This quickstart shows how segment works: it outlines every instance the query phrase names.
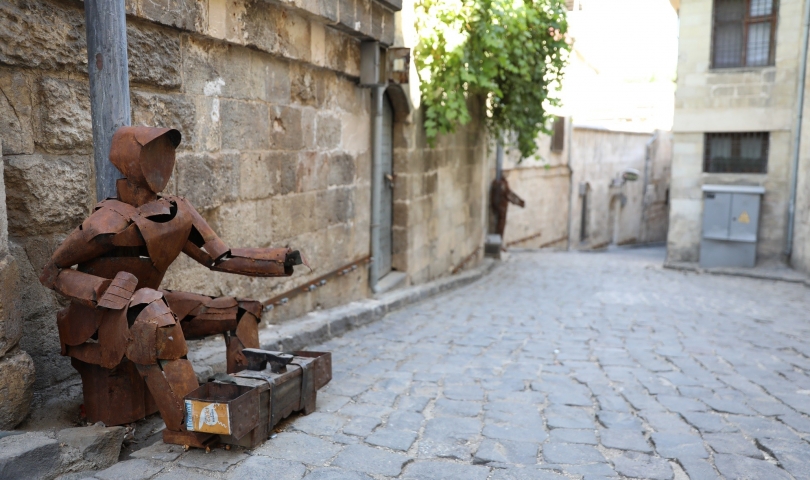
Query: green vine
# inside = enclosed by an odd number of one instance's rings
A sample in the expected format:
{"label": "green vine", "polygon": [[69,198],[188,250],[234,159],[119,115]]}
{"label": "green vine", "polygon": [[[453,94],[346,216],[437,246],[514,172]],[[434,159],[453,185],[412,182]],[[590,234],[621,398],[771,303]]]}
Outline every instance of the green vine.
{"label": "green vine", "polygon": [[429,143],[433,146],[438,135],[454,132],[457,126],[467,124],[472,117],[466,105],[468,95],[483,95],[486,99],[486,125],[497,138],[509,138],[515,141],[524,159],[536,152],[535,139],[540,132],[549,133],[550,116],[547,108],[560,105],[559,92],[568,52],[566,9],[563,0],[417,0],[417,29],[420,37],[414,56],[421,82],[421,95],[425,113],[425,129]]}

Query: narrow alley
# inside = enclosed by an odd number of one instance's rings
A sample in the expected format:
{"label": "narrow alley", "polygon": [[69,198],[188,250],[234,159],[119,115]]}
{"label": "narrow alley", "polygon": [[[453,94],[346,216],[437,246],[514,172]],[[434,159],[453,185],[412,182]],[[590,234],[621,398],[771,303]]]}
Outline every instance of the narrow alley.
{"label": "narrow alley", "polygon": [[473,284],[388,315],[383,320],[311,349],[333,351],[335,373],[332,382],[319,393],[317,411],[309,416],[294,416],[279,425],[279,434],[255,451],[188,451],[159,442],[107,470],[96,473],[97,478],[353,479],[384,478],[481,480],[583,478],[708,479],[713,478],[810,479],[810,448],[804,439],[810,436],[810,323],[805,312],[810,293],[804,285],[732,277],[694,274],[662,269],[664,249],[648,248],[591,253],[518,252],[491,274]]}

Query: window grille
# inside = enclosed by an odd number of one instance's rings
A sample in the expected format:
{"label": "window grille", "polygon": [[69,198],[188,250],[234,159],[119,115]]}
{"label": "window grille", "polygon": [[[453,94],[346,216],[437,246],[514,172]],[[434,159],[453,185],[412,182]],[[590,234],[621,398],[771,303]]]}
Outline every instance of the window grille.
{"label": "window grille", "polygon": [[559,152],[564,150],[565,136],[565,117],[556,117],[553,123],[552,132],[551,151]]}
{"label": "window grille", "polygon": [[769,134],[765,132],[748,132],[744,133],[705,133],[704,160],[704,172],[709,173],[766,173],[769,147]]}
{"label": "window grille", "polygon": [[725,68],[767,66],[774,64],[775,39],[778,0],[715,0],[712,43],[712,68]]}

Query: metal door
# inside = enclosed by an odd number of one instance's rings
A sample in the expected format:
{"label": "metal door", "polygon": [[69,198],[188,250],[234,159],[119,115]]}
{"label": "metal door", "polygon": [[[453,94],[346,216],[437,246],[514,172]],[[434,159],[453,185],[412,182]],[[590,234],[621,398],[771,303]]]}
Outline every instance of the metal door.
{"label": "metal door", "polygon": [[381,167],[383,178],[383,187],[381,197],[380,232],[380,253],[378,278],[381,278],[391,271],[392,267],[392,228],[394,179],[393,174],[393,110],[386,94],[383,99],[383,119],[381,156],[382,155]]}
{"label": "metal door", "polygon": [[708,239],[725,240],[729,238],[729,226],[730,212],[732,200],[732,194],[728,193],[722,193],[706,192],[704,203],[703,237]]}
{"label": "metal door", "polygon": [[732,240],[750,242],[756,242],[757,238],[757,232],[760,203],[760,196],[757,194],[748,194],[734,193],[731,205],[731,220],[729,230],[729,238]]}

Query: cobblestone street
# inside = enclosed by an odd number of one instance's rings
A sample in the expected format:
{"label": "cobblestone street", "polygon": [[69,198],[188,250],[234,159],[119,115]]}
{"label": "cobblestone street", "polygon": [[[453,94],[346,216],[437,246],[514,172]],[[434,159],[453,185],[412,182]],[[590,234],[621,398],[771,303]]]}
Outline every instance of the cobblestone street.
{"label": "cobblestone street", "polygon": [[310,349],[333,351],[334,380],[319,393],[317,413],[287,419],[276,437],[254,451],[187,451],[159,443],[136,453],[135,457],[96,474],[97,478],[148,478],[193,480],[199,478],[306,480],[386,478],[479,480],[636,478],[653,479],[690,478],[810,479],[810,317],[810,290],[801,285],[743,278],[694,274],[662,269],[664,249],[619,249],[606,253],[519,252],[481,281],[388,315],[385,319]]}

